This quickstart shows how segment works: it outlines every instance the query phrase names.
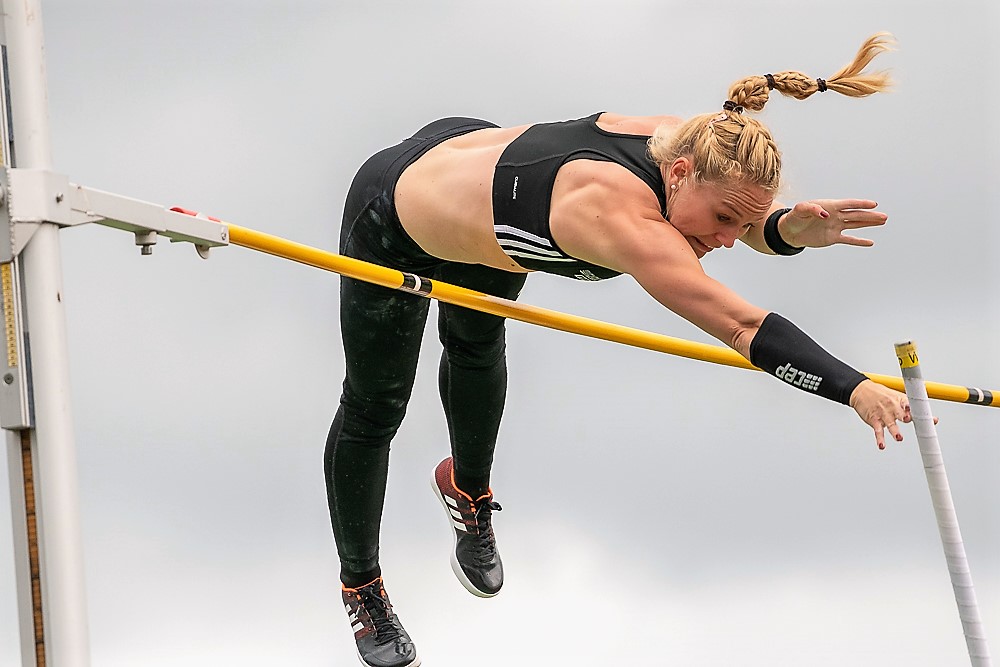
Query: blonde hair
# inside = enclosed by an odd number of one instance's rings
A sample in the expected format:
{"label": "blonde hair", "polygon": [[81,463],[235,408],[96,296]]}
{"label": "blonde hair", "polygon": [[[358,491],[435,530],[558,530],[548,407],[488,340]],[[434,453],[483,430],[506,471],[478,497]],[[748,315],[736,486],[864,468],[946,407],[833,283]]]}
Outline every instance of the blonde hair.
{"label": "blonde hair", "polygon": [[694,163],[693,179],[716,182],[741,181],[757,185],[772,193],[777,191],[780,185],[781,154],[768,129],[756,119],[742,115],[742,109],[760,112],[767,102],[772,88],[784,95],[798,99],[805,99],[817,92],[829,90],[851,97],[863,97],[886,90],[892,85],[888,72],[864,73],[864,69],[878,54],[892,49],[895,43],[891,34],[882,32],[869,37],[860,48],[852,62],[826,80],[813,78],[795,70],[768,75],[750,76],[734,83],[729,90],[729,97],[722,111],[693,117],[675,130],[662,123],[647,143],[649,155],[658,164],[669,164],[682,155],[689,157]]}

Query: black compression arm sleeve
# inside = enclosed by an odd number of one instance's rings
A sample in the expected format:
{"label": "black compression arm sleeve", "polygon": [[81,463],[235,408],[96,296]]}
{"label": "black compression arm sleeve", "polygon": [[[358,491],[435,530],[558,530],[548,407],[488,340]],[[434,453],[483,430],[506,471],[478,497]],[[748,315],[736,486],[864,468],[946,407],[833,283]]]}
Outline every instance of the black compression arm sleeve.
{"label": "black compression arm sleeve", "polygon": [[792,323],[775,313],[769,313],[763,321],[758,331],[751,342],[749,351],[751,363],[798,388],[847,405],[852,392],[867,377],[831,355]]}

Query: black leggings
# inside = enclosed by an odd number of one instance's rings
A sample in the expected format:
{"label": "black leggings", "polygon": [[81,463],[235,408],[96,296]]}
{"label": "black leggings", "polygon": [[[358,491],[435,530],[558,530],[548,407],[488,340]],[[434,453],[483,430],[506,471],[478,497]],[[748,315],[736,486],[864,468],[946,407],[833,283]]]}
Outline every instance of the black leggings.
{"label": "black leggings", "polygon": [[[357,587],[379,577],[378,538],[388,470],[389,445],[403,418],[412,389],[429,301],[424,297],[342,277],[340,294],[341,324],[347,371],[339,407],[329,432],[324,459],[330,516],[341,563],[341,579],[346,586]],[[381,151],[366,162],[356,176],[346,200],[340,244],[341,254],[510,299],[517,299],[526,276],[477,265],[443,261],[424,252],[401,228],[393,203],[394,186],[403,170],[427,150],[448,138],[495,125],[474,119],[454,118],[434,122],[398,145]],[[438,328],[443,350],[439,370],[439,387],[449,430],[457,484],[473,497],[486,492],[506,391],[507,380],[503,318],[440,302]]]}

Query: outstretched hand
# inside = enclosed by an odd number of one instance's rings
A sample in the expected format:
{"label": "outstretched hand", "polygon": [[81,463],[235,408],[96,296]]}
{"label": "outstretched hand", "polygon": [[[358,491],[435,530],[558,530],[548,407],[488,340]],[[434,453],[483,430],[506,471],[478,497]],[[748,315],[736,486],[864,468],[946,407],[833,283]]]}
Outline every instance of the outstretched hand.
{"label": "outstretched hand", "polygon": [[779,222],[779,232],[782,238],[792,246],[817,248],[838,244],[866,247],[874,245],[873,241],[844,234],[846,231],[884,225],[888,216],[881,212],[873,210],[877,205],[875,201],[855,199],[824,199],[797,203]]}
{"label": "outstretched hand", "polygon": [[[892,437],[898,442],[904,440],[896,422],[910,423],[912,419],[909,402],[906,395],[870,380],[864,380],[852,392],[849,403],[856,411],[863,421],[873,428],[877,445],[880,450],[885,450],[884,431],[887,429]],[[933,421],[936,425],[939,420],[935,417]]]}

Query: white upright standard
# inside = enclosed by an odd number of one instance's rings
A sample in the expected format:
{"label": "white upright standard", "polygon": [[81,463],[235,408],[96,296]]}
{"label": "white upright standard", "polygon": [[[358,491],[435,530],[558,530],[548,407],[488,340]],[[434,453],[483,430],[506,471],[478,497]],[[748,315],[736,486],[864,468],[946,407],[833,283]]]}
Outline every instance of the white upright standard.
{"label": "white upright standard", "polygon": [[[8,256],[3,258],[4,304],[8,367],[14,361],[16,373],[8,368],[2,379],[3,387],[20,389],[21,396],[3,394],[5,423],[12,500],[16,567],[22,662],[25,667],[86,667],[90,662],[78,494],[78,478],[71,409],[66,328],[63,303],[59,227],[44,213],[31,222],[9,227]],[[40,0],[2,0],[4,37],[8,67],[10,116],[4,124],[10,134],[3,148],[5,173],[11,168],[48,172],[52,166],[41,6]],[[4,207],[9,209],[11,197],[33,198],[36,192],[11,192],[6,187]],[[66,193],[57,193],[52,202],[39,200],[39,211],[54,208]]]}
{"label": "white upright standard", "polygon": [[971,662],[974,667],[991,667],[992,663],[963,542],[926,389],[920,369],[916,346],[912,342],[896,343],[895,348],[911,409],[913,421],[933,506]]}

